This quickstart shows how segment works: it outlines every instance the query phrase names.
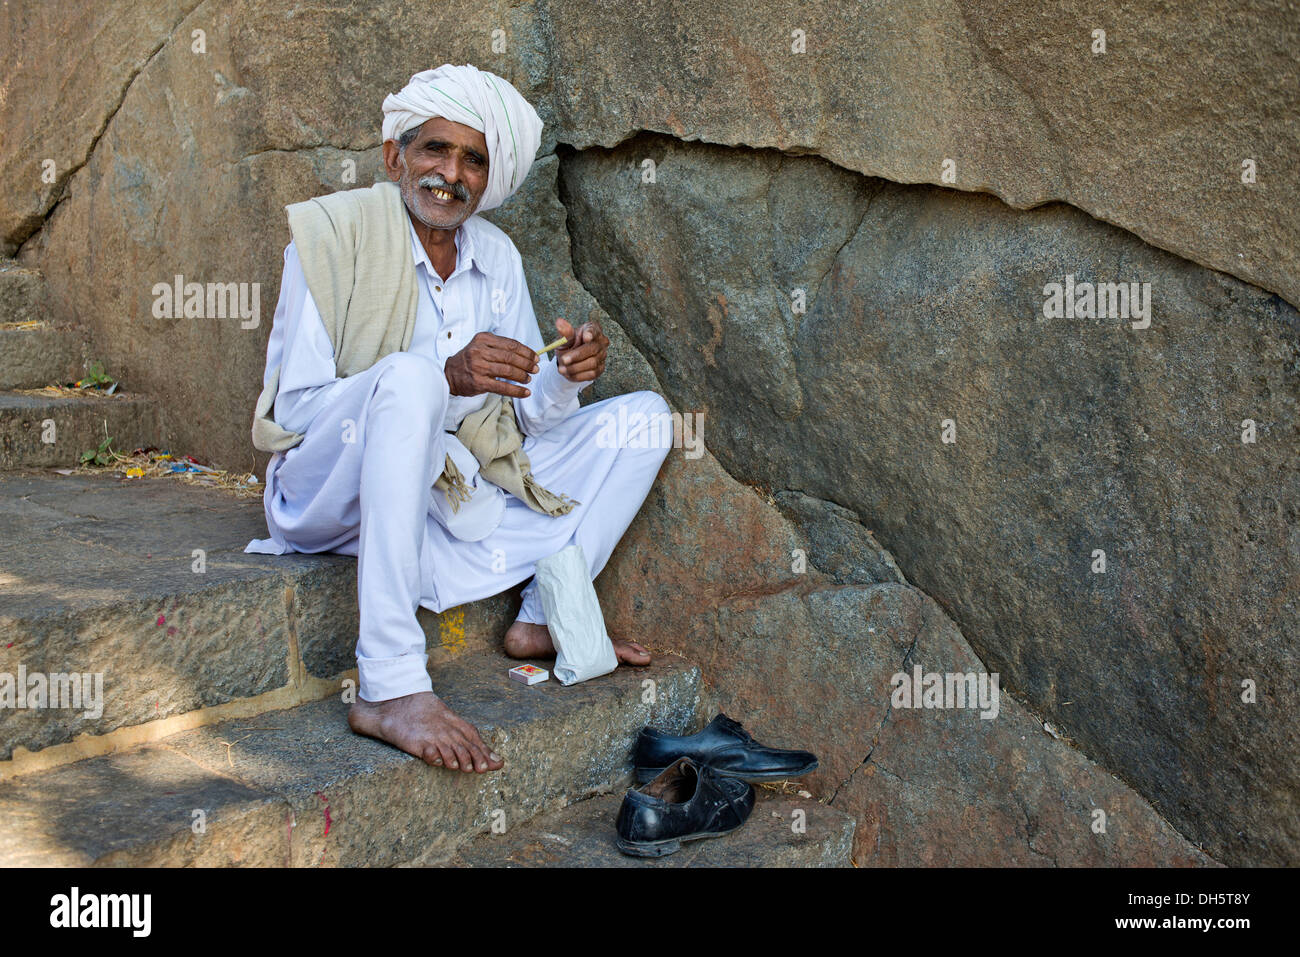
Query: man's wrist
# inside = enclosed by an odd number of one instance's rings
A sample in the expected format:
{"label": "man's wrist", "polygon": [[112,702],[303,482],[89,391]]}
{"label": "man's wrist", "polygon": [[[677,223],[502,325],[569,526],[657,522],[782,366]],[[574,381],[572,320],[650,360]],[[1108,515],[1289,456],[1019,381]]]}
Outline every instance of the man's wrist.
{"label": "man's wrist", "polygon": [[548,402],[561,402],[576,395],[584,388],[589,385],[591,381],[582,381],[576,382],[567,378],[559,369],[558,359],[543,363],[542,368],[534,378],[535,388],[540,388],[543,396]]}

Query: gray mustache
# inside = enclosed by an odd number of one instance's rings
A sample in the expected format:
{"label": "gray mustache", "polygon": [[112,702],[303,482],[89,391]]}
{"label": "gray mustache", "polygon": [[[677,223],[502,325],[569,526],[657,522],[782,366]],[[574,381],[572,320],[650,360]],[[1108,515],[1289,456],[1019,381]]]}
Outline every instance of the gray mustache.
{"label": "gray mustache", "polygon": [[464,201],[468,199],[467,190],[460,184],[452,185],[447,183],[438,175],[427,175],[420,178],[416,184],[423,188],[436,188],[450,192],[458,199]]}

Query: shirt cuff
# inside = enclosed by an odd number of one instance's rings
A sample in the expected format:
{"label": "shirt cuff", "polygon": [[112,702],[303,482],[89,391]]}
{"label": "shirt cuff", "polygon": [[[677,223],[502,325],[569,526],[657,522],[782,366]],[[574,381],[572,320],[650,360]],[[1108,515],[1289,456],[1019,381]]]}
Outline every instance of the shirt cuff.
{"label": "shirt cuff", "polygon": [[545,406],[561,405],[566,404],[578,395],[586,387],[590,385],[590,381],[576,382],[570,381],[559,372],[558,361],[553,359],[543,362],[541,369],[534,380],[534,390],[540,393]]}

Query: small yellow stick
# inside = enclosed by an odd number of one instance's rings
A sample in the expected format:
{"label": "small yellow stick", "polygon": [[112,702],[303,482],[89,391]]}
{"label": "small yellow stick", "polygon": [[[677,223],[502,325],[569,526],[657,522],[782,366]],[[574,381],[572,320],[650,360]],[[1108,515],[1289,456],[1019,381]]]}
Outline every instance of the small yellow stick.
{"label": "small yellow stick", "polygon": [[555,348],[565,345],[568,341],[567,337],[561,336],[561,337],[542,348],[537,354],[539,357]]}

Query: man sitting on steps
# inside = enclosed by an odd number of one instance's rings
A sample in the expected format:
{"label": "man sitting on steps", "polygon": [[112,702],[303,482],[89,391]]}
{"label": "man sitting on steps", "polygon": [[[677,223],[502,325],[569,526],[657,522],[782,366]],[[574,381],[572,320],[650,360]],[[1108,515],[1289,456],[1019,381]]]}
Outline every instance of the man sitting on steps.
{"label": "man sitting on steps", "polygon": [[[532,576],[536,562],[576,542],[596,577],[647,495],[669,448],[645,433],[670,410],[660,395],[642,391],[579,407],[578,393],[604,371],[609,341],[596,321],[578,327],[557,319],[557,332],[569,340],[552,359],[538,357],[543,341],[531,304],[519,254],[505,232],[475,214],[496,208],[522,185],[540,144],[542,121],[512,85],[492,73],[450,64],[415,75],[402,91],[385,98],[382,151],[390,181],[286,206],[291,233],[253,428],[254,446],[273,453],[263,498],[270,539],[253,541],[246,552],[333,552],[357,556],[360,627],[356,649],[360,688],[348,720],[355,732],[378,738],[432,764],[468,772],[500,769],[504,762],[432,690],[417,605],[437,612],[498,593]],[[555,654],[533,581],[505,638],[506,654],[527,659]],[[616,443],[597,439],[603,412],[619,415],[633,425]],[[651,656],[636,641],[613,641],[620,663],[647,665]]]}

